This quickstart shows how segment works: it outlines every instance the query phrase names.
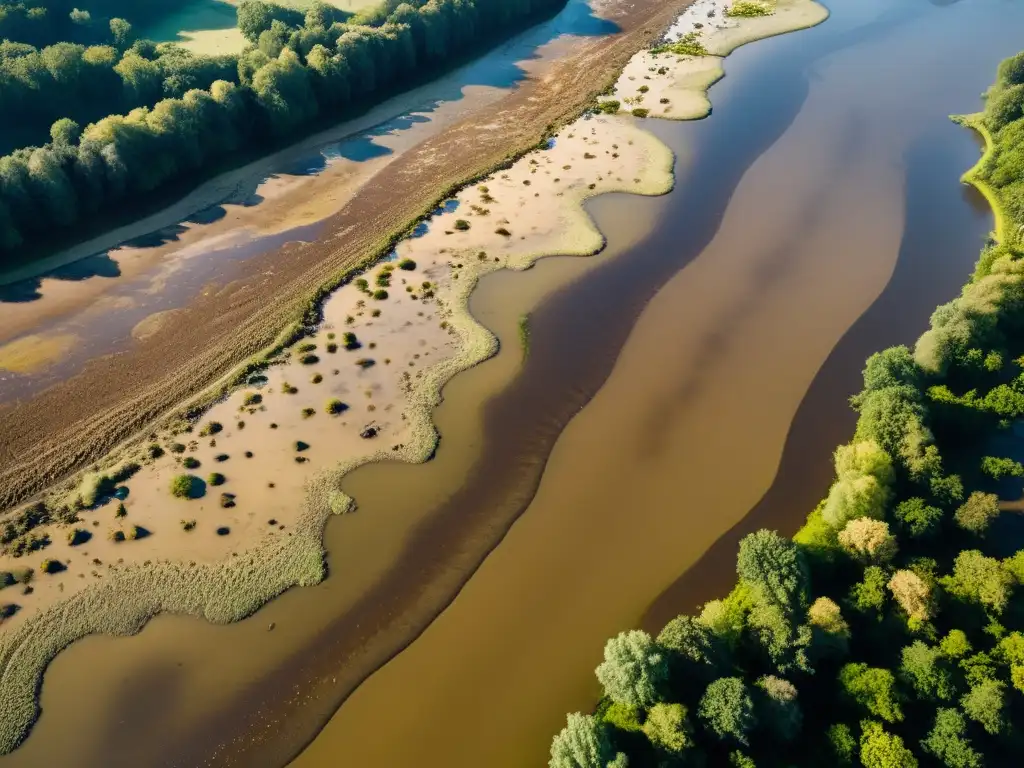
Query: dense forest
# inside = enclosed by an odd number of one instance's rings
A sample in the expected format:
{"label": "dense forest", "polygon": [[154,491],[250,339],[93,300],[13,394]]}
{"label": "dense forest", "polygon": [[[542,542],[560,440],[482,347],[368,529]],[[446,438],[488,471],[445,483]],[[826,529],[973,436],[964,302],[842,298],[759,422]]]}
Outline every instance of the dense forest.
{"label": "dense forest", "polygon": [[698,615],[676,617],[655,637],[634,629],[609,640],[596,673],[605,694],[594,715],[573,714],[551,745],[550,768],[713,766],[780,768],[829,765],[880,768],[1011,766],[1024,763],[1024,544],[1023,514],[1000,501],[1021,499],[1024,446],[1016,426],[1024,412],[1024,266],[1020,235],[1024,228],[1024,53],[1003,62],[980,121],[993,143],[977,173],[1005,220],[999,237],[986,245],[974,274],[960,296],[938,308],[913,349],[898,345],[867,360],[862,391],[851,400],[859,416],[854,439],[834,452],[836,478],[827,495],[792,540],[763,529],[742,539],[737,560],[738,584],[727,597],[707,603]]}
{"label": "dense forest", "polygon": [[[134,39],[130,19],[111,17],[100,29],[94,17],[125,8],[122,0],[107,0],[90,13],[90,42],[53,42],[38,49],[28,41],[50,42],[54,33],[21,26],[34,10],[25,4],[0,6],[0,33],[11,36],[0,44],[0,150],[18,147],[0,159],[0,265],[21,248],[90,217],[138,201],[171,181],[185,179],[234,151],[276,142],[321,118],[342,118],[404,88],[427,72],[439,70],[491,37],[510,34],[531,18],[558,8],[565,0],[390,0],[354,17],[320,2],[304,13],[258,0],[244,0],[238,7],[238,27],[250,45],[238,56],[196,56],[174,45]],[[54,0],[46,0],[47,15],[64,8]]]}

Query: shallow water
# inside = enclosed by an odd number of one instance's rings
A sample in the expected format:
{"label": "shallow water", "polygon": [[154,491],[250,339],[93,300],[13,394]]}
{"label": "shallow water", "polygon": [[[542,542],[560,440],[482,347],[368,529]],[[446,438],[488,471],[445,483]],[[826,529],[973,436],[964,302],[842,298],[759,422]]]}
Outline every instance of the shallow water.
{"label": "shallow water", "polygon": [[[917,336],[934,306],[957,293],[991,224],[991,214],[956,179],[978,157],[976,140],[944,117],[975,109],[999,59],[1015,51],[1024,9],[1008,0],[978,0],[958,5],[835,0],[832,19],[819,28],[748,46],[726,60],[727,79],[713,89],[714,116],[699,124],[646,123],[680,154],[676,192],[657,200],[608,195],[589,206],[610,244],[596,259],[549,259],[527,273],[492,275],[473,296],[472,309],[506,344],[499,356],[451,382],[436,416],[443,438],[436,459],[422,466],[383,464],[360,469],[345,482],[360,510],[327,526],[331,577],[319,587],[291,591],[245,622],[223,628],[180,617],[159,617],[134,639],[87,638],[59,657],[47,674],[42,697],[44,716],[23,748],[0,764],[151,765],[281,765],[310,739],[358,682],[391,656],[345,703],[295,764],[487,766],[539,765],[567,710],[589,708],[597,695],[592,673],[605,638],[644,619],[649,626],[729,588],[735,547],[735,524],[772,524],[791,531],[827,487],[831,449],[848,436],[854,420],[846,405],[867,353]],[[515,344],[517,318],[530,311],[531,350],[524,363]]]}

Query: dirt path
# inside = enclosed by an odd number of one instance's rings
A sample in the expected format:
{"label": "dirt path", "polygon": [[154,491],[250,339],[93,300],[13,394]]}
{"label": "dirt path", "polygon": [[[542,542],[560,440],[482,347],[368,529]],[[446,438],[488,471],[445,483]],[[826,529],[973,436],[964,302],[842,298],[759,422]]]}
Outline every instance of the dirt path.
{"label": "dirt path", "polygon": [[667,26],[690,1],[620,0],[599,4],[594,12],[617,23],[623,31],[610,37],[580,39],[539,78],[530,78],[495,106],[456,125],[420,145],[386,168],[327,223],[324,238],[312,244],[295,243],[250,261],[247,277],[206,293],[124,353],[94,360],[78,375],[30,399],[0,408],[0,508],[12,505],[97,458],[162,415],[210,386],[242,361],[271,344],[280,330],[297,315],[318,288],[353,266],[374,256],[388,241],[449,189],[533,145],[549,126],[572,116],[615,76],[631,55]]}

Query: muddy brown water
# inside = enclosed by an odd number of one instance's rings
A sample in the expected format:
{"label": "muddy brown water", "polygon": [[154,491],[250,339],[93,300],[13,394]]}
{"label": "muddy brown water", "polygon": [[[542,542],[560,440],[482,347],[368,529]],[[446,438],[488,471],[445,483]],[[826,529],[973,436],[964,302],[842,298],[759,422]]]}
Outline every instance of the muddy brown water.
{"label": "muddy brown water", "polygon": [[[606,637],[642,621],[648,627],[729,589],[736,539],[745,530],[768,524],[791,532],[828,486],[831,449],[849,436],[854,419],[846,404],[869,352],[916,337],[934,306],[957,293],[991,224],[991,214],[956,179],[978,157],[976,139],[944,119],[948,113],[973,110],[999,59],[1015,51],[1024,8],[998,0],[953,4],[836,0],[825,26],[743,48],[727,61],[727,79],[714,89],[715,114],[700,124],[647,123],[680,154],[676,192],[657,201],[609,195],[590,206],[610,246],[594,260],[550,259],[524,274],[493,276],[477,289],[471,308],[506,344],[498,357],[451,382],[437,416],[443,439],[435,460],[420,466],[381,464],[356,471],[346,483],[361,509],[327,526],[330,578],[317,588],[293,590],[245,622],[221,628],[183,617],[159,617],[134,639],[88,638],[57,658],[41,692],[44,715],[23,748],[0,764],[149,765],[281,765],[298,753],[295,765],[540,765],[566,710],[590,708],[598,691],[592,675]],[[516,346],[516,320],[526,310],[531,315],[532,349],[524,362]]]}

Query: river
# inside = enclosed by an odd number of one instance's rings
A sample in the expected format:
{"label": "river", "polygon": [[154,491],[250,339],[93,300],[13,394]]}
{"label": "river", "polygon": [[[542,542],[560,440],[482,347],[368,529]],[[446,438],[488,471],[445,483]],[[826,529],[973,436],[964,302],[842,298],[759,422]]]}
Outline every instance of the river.
{"label": "river", "polygon": [[[345,483],[360,511],[329,523],[326,538],[331,576],[316,588],[292,590],[248,620],[225,628],[182,617],[159,617],[133,639],[87,638],[57,658],[43,682],[43,717],[24,746],[0,765],[281,765],[297,754],[297,766],[539,766],[567,711],[591,708],[599,690],[592,674],[606,637],[642,622],[649,627],[729,589],[739,532],[765,524],[791,532],[828,487],[832,449],[853,431],[848,402],[869,352],[917,337],[934,306],[957,294],[991,225],[991,214],[958,176],[978,158],[977,139],[945,118],[976,109],[1000,59],[1018,50],[1024,8],[1010,1],[831,0],[832,18],[820,27],[744,47],[726,61],[727,78],[713,89],[714,114],[702,123],[645,123],[678,153],[676,191],[659,200],[607,195],[588,206],[610,245],[594,259],[549,259],[524,274],[497,274],[482,281],[470,308],[506,342],[500,355],[451,382],[436,416],[443,439],[436,458],[424,465],[378,464],[355,471]],[[523,361],[515,343],[517,317],[529,311],[532,347]]]}

